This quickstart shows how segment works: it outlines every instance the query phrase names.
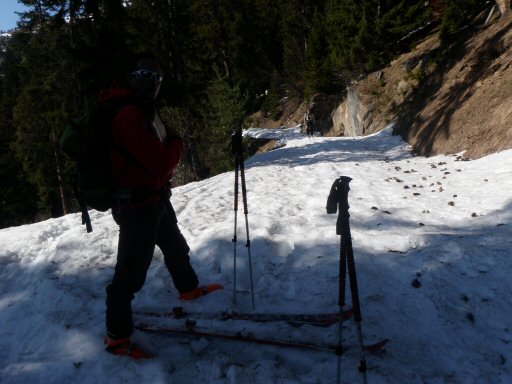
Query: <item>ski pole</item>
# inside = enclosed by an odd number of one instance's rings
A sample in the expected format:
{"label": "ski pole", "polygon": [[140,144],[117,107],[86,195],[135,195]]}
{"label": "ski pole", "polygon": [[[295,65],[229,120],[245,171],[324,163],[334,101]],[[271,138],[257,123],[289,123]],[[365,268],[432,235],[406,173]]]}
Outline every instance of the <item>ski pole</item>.
{"label": "ski pole", "polygon": [[[346,273],[346,254],[343,239],[343,235],[340,238],[340,251],[339,274],[339,281],[338,302],[340,314],[342,314],[344,309],[345,301]],[[333,184],[327,201],[327,205],[326,209],[328,214],[336,214],[338,210],[338,205],[342,200],[340,197],[341,193],[341,189],[344,185],[339,178]],[[336,353],[338,357],[337,362],[337,384],[341,384],[341,358],[343,354],[343,339],[342,335],[343,325],[343,317],[340,315],[338,326],[338,342],[336,350]],[[340,219],[341,215],[342,207],[340,206],[339,214],[336,227],[336,234],[341,235]]]}
{"label": "ski pole", "polygon": [[366,384],[367,382],[366,366],[365,351],[363,342],[362,323],[362,318],[359,297],[354,258],[351,237],[350,228],[348,224],[348,210],[347,212],[347,219],[346,223],[347,225],[344,229],[343,234],[344,240],[344,251],[346,255],[352,300],[352,302],[354,313],[354,321],[356,322],[361,350],[360,363],[359,371],[363,374],[363,382]]}
{"label": "ski pole", "polygon": [[338,357],[337,376],[337,384],[341,384],[341,356],[344,354],[343,347],[342,329],[343,325],[343,316],[345,301],[346,272],[346,254],[343,250],[343,242],[340,236],[340,261],[339,274],[340,278],[339,287],[339,294],[338,301],[340,317],[338,327],[338,340],[337,353]]}
{"label": "ski pole", "polygon": [[235,157],[235,172],[234,195],[234,233],[232,241],[233,243],[233,305],[236,305],[236,297],[237,275],[236,269],[237,267],[236,263],[237,255],[237,227],[238,205],[238,173],[239,169],[238,162],[238,157]]}
{"label": "ski pole", "polygon": [[[339,298],[340,311],[343,308],[345,299],[346,269],[348,264],[348,269],[354,312],[354,316],[357,326],[361,350],[360,366],[359,369],[363,376],[363,382],[367,384],[366,365],[361,322],[362,320],[356,275],[349,220],[350,215],[348,211],[349,207],[348,201],[349,183],[352,179],[350,177],[342,176],[333,183],[328,199],[326,208],[328,214],[335,214],[339,205],[339,213],[336,226],[336,232],[340,237],[340,275]],[[343,354],[342,339],[342,319],[340,318],[338,337],[339,337],[337,352],[338,356],[338,376],[337,380],[338,384],[341,382],[341,355]]]}
{"label": "ski pole", "polygon": [[246,246],[248,254],[249,267],[250,279],[251,292],[252,304],[252,308],[255,309],[254,289],[253,284],[252,258],[251,255],[250,240],[248,218],[248,211],[247,194],[245,178],[245,171],[243,155],[240,160],[240,171],[242,187],[242,196],[243,200],[244,210],[246,229]]}

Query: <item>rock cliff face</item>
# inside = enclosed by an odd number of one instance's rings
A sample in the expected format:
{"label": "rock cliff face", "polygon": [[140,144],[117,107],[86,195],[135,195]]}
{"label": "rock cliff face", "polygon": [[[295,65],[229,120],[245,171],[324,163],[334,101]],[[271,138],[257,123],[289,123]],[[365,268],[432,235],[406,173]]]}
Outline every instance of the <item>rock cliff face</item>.
{"label": "rock cliff face", "polygon": [[358,91],[356,86],[347,87],[347,95],[345,99],[334,112],[332,117],[333,123],[333,129],[330,134],[330,135],[359,136],[364,134],[362,118],[360,114],[360,109],[365,109],[365,106],[360,103]]}
{"label": "rock cliff face", "polygon": [[330,136],[338,136],[342,135],[347,136],[361,136],[367,134],[376,128],[373,116],[374,109],[372,101],[370,99],[367,103],[361,101],[360,92],[357,83],[355,83],[348,87],[346,98],[336,109],[332,114],[333,128],[327,135]]}

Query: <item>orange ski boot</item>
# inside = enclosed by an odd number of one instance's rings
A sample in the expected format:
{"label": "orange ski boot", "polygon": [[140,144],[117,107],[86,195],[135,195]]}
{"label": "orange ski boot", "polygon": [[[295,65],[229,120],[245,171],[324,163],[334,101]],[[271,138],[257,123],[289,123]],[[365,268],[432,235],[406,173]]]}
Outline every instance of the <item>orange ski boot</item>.
{"label": "orange ski boot", "polygon": [[128,338],[124,338],[116,339],[106,336],[105,341],[106,351],[115,355],[128,356],[137,360],[142,359],[148,359],[154,357],[151,353],[145,351],[139,347]]}
{"label": "orange ski boot", "polygon": [[222,289],[224,288],[222,285],[218,284],[212,284],[210,285],[204,285],[196,287],[195,289],[189,292],[183,293],[182,292],[179,296],[180,300],[193,300],[205,295],[216,290]]}

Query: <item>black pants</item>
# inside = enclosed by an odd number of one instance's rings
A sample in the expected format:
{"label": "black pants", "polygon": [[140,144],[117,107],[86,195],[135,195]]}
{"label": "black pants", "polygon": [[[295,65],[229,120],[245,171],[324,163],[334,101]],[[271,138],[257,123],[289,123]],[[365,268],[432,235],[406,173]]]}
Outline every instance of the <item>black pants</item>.
{"label": "black pants", "polygon": [[313,136],[313,124],[312,122],[308,122],[306,128],[306,132],[308,136]]}
{"label": "black pants", "polygon": [[160,248],[164,256],[165,264],[170,273],[176,289],[181,293],[188,292],[196,288],[198,284],[197,276],[191,265],[188,253],[190,249],[177,224],[176,216],[169,201],[150,203],[132,210],[114,213],[114,219],[119,225],[120,229],[117,260],[114,276],[111,284],[107,286],[106,313],[106,322],[107,332],[111,335],[118,338],[130,337],[133,330],[133,325],[131,305],[135,293],[139,291],[144,284],[153,256],[155,245]]}

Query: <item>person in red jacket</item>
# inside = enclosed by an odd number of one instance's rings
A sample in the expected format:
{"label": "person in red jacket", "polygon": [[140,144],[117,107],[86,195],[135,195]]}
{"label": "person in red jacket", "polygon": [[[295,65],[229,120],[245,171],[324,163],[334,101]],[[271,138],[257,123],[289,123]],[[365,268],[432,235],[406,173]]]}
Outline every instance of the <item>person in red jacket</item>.
{"label": "person in red jacket", "polygon": [[190,248],[178,227],[176,215],[170,201],[170,179],[184,152],[183,141],[176,132],[163,124],[154,106],[163,78],[161,69],[157,61],[146,54],[137,58],[129,72],[126,86],[114,86],[101,96],[101,101],[125,103],[112,120],[112,145],[111,156],[112,172],[117,183],[117,200],[112,210],[113,216],[120,228],[117,261],[112,282],[107,286],[106,313],[107,334],[105,341],[107,351],[119,355],[126,355],[136,358],[147,358],[152,356],[133,344],[130,338],[133,331],[131,301],[144,284],[156,245],[162,250],[166,266],[182,300],[192,300],[214,290],[224,288],[220,285],[199,286],[198,278],[190,262],[189,254]]}

